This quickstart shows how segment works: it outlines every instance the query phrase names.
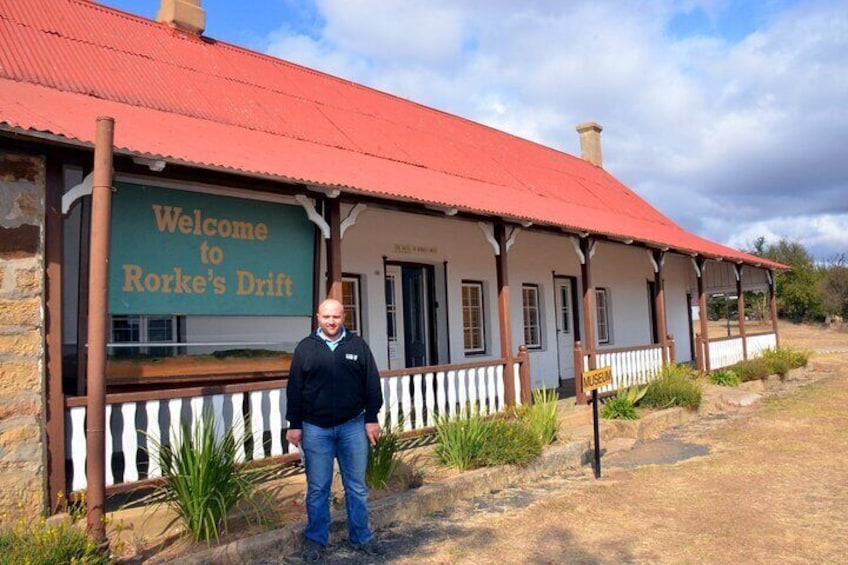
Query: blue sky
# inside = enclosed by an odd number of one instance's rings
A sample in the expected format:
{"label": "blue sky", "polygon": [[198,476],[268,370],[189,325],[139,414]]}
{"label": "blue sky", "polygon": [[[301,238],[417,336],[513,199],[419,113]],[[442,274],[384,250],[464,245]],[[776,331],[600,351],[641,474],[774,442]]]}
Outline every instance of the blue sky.
{"label": "blue sky", "polygon": [[[848,0],[659,0],[624,2],[612,0],[323,0],[300,2],[291,0],[201,0],[207,16],[206,35],[309,66],[502,129],[574,154],[580,153],[574,125],[591,119],[603,124],[604,167],[685,228],[722,243],[745,249],[760,235],[773,242],[783,238],[801,242],[820,260],[848,251]],[[146,17],[155,18],[159,0],[107,0],[105,4]]]}

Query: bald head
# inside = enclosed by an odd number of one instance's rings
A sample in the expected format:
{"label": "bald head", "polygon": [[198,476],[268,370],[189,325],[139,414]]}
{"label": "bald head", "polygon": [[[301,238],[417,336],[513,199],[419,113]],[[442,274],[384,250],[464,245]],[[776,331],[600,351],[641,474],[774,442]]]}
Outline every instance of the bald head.
{"label": "bald head", "polygon": [[339,335],[343,327],[344,319],[344,309],[342,303],[336,299],[328,298],[319,304],[317,315],[318,324],[325,336],[330,339],[336,339]]}

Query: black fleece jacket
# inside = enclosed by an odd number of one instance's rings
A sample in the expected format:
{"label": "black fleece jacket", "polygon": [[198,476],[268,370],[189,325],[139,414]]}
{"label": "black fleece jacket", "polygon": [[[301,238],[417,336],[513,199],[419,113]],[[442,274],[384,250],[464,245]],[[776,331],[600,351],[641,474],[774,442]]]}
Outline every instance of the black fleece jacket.
{"label": "black fleece jacket", "polygon": [[373,355],[365,341],[356,334],[347,331],[335,350],[331,350],[324,340],[314,333],[303,339],[296,348],[291,362],[287,391],[287,417],[291,429],[301,429],[303,421],[322,427],[331,427],[345,422],[365,411],[365,423],[375,423],[383,401],[380,377]]}

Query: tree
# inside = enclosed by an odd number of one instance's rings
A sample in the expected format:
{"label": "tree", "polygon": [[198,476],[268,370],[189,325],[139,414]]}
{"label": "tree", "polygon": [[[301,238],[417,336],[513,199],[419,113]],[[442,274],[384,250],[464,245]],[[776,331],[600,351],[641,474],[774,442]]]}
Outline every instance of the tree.
{"label": "tree", "polygon": [[838,315],[844,318],[848,318],[848,258],[842,253],[830,259],[820,269],[819,291],[822,297],[822,303],[825,314],[830,315]]}
{"label": "tree", "polygon": [[778,271],[775,278],[776,294],[779,314],[794,321],[822,319],[825,313],[822,301],[822,295],[819,285],[822,273],[817,269],[812,257],[800,243],[781,239],[777,244],[767,244],[765,238],[760,237],[754,243],[750,253],[790,266],[790,271]]}

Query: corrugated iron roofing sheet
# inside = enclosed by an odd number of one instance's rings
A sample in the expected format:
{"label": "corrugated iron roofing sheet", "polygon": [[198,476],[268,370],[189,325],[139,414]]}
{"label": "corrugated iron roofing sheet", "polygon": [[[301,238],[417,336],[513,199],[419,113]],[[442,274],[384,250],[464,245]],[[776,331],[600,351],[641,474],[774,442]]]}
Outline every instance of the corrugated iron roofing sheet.
{"label": "corrugated iron roofing sheet", "polygon": [[17,130],[41,132],[88,144],[93,143],[95,117],[106,114],[116,119],[116,145],[120,150],[215,168],[350,189],[376,195],[441,205],[592,232],[747,262],[766,262],[686,232],[603,170],[577,158],[473,122],[284,61],[209,39],[179,32],[167,26],[83,0],[0,0],[0,121]]}

